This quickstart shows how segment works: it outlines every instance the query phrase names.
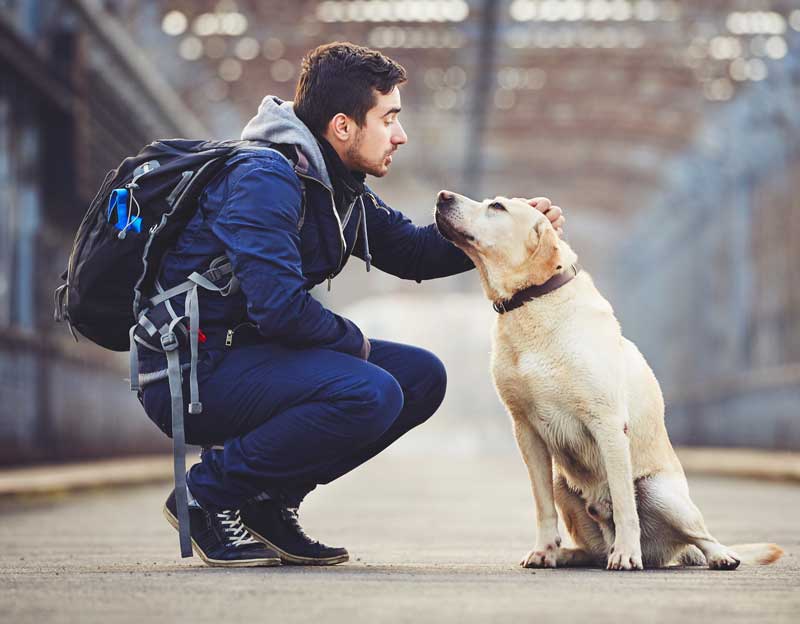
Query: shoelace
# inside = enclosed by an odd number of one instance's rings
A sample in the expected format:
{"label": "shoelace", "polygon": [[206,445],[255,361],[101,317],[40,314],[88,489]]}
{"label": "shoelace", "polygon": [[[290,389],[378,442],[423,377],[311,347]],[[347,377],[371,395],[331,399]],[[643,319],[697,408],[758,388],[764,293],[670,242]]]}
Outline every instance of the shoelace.
{"label": "shoelace", "polygon": [[299,516],[297,508],[283,507],[281,510],[281,516],[284,520],[292,529],[297,534],[312,544],[318,544],[319,542],[309,537],[302,528],[299,523]]}
{"label": "shoelace", "polygon": [[239,510],[223,510],[216,514],[228,536],[229,544],[235,547],[250,545],[256,545],[260,542],[254,540],[243,524],[241,519]]}

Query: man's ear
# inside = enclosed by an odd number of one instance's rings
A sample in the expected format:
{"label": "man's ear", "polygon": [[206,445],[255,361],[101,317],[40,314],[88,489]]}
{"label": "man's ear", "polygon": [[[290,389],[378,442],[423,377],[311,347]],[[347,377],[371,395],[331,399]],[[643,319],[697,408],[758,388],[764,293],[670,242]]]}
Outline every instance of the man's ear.
{"label": "man's ear", "polygon": [[528,243],[532,251],[528,264],[531,284],[538,285],[543,284],[561,269],[561,255],[558,244],[558,238],[553,228],[545,220],[540,220],[530,231]]}
{"label": "man's ear", "polygon": [[334,137],[343,142],[348,141],[352,132],[353,122],[348,116],[342,113],[337,113],[330,121],[328,126],[329,130]]}

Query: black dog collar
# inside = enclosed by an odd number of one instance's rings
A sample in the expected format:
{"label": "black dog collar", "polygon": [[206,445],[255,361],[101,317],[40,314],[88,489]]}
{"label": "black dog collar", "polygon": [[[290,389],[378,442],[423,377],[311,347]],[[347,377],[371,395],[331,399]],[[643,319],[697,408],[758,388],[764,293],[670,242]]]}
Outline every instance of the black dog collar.
{"label": "black dog collar", "polygon": [[497,301],[493,302],[492,307],[497,313],[502,314],[522,306],[529,301],[553,291],[569,282],[576,277],[581,268],[580,263],[575,263],[569,267],[566,271],[555,275],[543,284],[530,286],[514,294],[511,299]]}

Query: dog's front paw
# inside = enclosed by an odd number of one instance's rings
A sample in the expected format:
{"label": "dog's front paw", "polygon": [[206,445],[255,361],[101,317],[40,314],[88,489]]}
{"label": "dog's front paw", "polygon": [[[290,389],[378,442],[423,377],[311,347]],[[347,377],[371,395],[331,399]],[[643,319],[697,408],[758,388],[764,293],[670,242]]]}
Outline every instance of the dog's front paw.
{"label": "dog's front paw", "polygon": [[560,537],[557,537],[548,543],[542,545],[538,544],[519,562],[521,566],[527,568],[557,568],[557,556],[561,541]]}
{"label": "dog's front paw", "polygon": [[616,542],[608,557],[607,566],[607,570],[643,570],[642,556],[640,544],[636,542],[626,543],[622,543]]}

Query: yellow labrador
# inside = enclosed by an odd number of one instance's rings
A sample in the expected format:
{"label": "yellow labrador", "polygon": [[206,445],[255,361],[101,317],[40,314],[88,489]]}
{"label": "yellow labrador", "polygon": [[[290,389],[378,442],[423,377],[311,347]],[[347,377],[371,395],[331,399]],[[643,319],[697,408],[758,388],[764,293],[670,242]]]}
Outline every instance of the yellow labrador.
{"label": "yellow labrador", "polygon": [[[685,475],[669,440],[664,421],[664,404],[659,384],[638,348],[623,336],[611,306],[597,291],[589,274],[577,267],[577,256],[565,241],[559,239],[548,219],[524,200],[501,197],[480,202],[444,190],[438,195],[435,216],[438,229],[474,261],[486,294],[498,313],[494,329],[491,368],[496,389],[512,418],[515,436],[529,473],[536,506],[538,540],[520,564],[526,567],[601,566],[620,571],[678,563],[733,570],[742,562],[766,564],[776,561],[784,552],[775,544],[722,545],[708,532],[701,513],[690,498]],[[557,522],[556,504],[576,547],[562,548]]]}

